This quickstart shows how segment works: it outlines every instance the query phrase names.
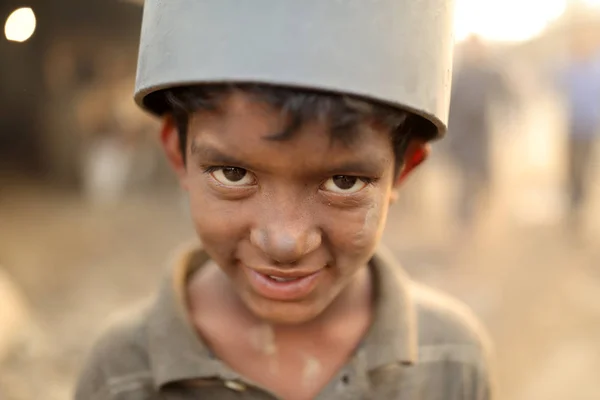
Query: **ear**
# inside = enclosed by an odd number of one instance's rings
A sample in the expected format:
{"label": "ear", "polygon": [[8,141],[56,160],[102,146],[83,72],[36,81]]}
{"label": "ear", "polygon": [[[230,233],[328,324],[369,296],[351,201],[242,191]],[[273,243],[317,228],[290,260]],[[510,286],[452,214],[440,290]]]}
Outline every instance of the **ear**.
{"label": "ear", "polygon": [[412,140],[408,146],[404,156],[404,163],[396,178],[392,188],[391,199],[392,203],[396,201],[398,197],[398,190],[400,185],[405,181],[408,176],[413,171],[428,158],[430,151],[430,147],[428,143],[420,140]]}
{"label": "ear", "polygon": [[184,190],[187,190],[187,171],[183,155],[181,152],[179,134],[177,129],[171,116],[166,116],[164,119],[160,137],[162,147],[167,157],[167,159],[171,167],[176,174],[180,184]]}

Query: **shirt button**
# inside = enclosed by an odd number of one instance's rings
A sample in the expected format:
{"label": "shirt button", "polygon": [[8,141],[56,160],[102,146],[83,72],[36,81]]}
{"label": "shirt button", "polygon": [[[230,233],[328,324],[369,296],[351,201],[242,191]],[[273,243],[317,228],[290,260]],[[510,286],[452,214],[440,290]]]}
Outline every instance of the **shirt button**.
{"label": "shirt button", "polygon": [[350,382],[350,378],[348,374],[344,374],[341,379],[341,380],[344,385],[348,385]]}
{"label": "shirt button", "polygon": [[229,380],[225,380],[224,383],[225,387],[234,391],[239,392],[243,392],[246,390],[246,386],[244,384],[237,381]]}
{"label": "shirt button", "polygon": [[336,386],[338,391],[342,392],[346,392],[350,388],[351,384],[351,377],[349,373],[344,373],[340,378],[339,376],[339,380]]}

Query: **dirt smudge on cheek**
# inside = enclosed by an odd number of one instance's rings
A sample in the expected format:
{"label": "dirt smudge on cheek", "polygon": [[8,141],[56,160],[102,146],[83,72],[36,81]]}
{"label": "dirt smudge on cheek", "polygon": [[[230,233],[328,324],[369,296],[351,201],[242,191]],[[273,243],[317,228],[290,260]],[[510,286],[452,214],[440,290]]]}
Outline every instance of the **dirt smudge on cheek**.
{"label": "dirt smudge on cheek", "polygon": [[381,217],[381,209],[379,201],[374,201],[368,208],[365,213],[360,230],[355,233],[353,238],[355,247],[362,247],[371,242],[378,233],[380,229],[379,228]]}

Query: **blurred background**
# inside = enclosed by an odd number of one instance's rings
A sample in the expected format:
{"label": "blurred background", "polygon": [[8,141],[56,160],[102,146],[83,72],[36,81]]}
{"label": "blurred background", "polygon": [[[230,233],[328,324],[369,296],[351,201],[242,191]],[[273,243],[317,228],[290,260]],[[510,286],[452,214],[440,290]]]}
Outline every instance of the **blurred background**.
{"label": "blurred background", "polygon": [[[448,138],[436,144],[430,161],[407,183],[400,203],[392,209],[384,239],[413,277],[457,296],[474,309],[488,328],[496,344],[495,366],[502,400],[600,400],[600,264],[600,48],[600,0],[457,0],[456,61]],[[70,399],[73,381],[88,349],[107,317],[152,293],[174,248],[194,235],[187,216],[185,201],[157,148],[158,122],[137,110],[131,99],[141,18],[141,1],[94,0],[0,0],[0,83],[0,400]]]}

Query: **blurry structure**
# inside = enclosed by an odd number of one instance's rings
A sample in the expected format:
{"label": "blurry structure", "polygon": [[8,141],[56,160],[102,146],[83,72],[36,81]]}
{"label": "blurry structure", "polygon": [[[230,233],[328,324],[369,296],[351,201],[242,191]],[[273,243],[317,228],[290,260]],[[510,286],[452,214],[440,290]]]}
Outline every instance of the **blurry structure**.
{"label": "blurry structure", "polygon": [[586,202],[589,191],[591,163],[593,158],[596,144],[600,135],[600,42],[598,38],[600,31],[594,23],[577,19],[572,24],[569,34],[568,41],[567,61],[560,78],[560,84],[564,97],[568,121],[567,126],[568,137],[567,148],[567,168],[569,203],[569,224],[575,233],[579,232],[581,228],[583,207]]}
{"label": "blurry structure", "polygon": [[[108,106],[124,98],[131,102],[141,7],[121,1],[87,0],[59,0],[55,1],[33,0],[26,3],[19,0],[0,0],[0,20],[5,27],[8,40],[0,39],[0,159],[2,172],[41,178],[50,184],[82,189],[83,181],[81,160],[94,126],[106,124],[122,110]],[[144,117],[140,112],[135,118],[140,122]],[[126,81],[128,88],[123,92],[122,83]],[[116,85],[122,86],[117,94]]]}
{"label": "blurry structure", "polygon": [[460,192],[455,211],[459,228],[465,231],[470,230],[477,215],[477,210],[486,204],[486,198],[490,187],[492,174],[491,167],[491,130],[489,113],[492,102],[496,100],[504,100],[508,98],[508,89],[504,78],[492,63],[485,43],[477,35],[471,35],[462,45],[462,58],[454,72],[447,144],[448,154],[460,177],[459,188]]}
{"label": "blurry structure", "polygon": [[128,178],[131,162],[131,153],[120,137],[117,124],[105,123],[94,133],[94,137],[90,140],[82,158],[83,168],[83,182],[85,193],[91,203],[100,205],[114,203],[123,195]]}
{"label": "blurry structure", "polygon": [[1,364],[9,354],[11,350],[22,337],[26,325],[31,323],[31,316],[22,294],[14,282],[0,265],[0,361]]}

